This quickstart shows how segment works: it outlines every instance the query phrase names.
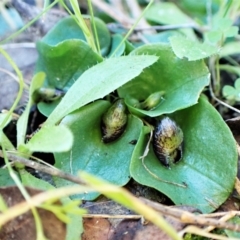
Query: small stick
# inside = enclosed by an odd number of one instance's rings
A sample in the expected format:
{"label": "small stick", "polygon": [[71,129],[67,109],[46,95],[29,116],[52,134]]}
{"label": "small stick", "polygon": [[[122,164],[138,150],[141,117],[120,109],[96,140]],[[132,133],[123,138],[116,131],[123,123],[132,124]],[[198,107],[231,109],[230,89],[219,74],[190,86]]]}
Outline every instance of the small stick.
{"label": "small stick", "polygon": [[155,202],[153,202],[147,199],[140,197],[140,198],[145,204],[162,213],[162,214],[169,215],[176,218],[180,220],[181,222],[186,223],[196,224],[204,226],[208,226],[210,225],[219,228],[227,229],[235,231],[240,232],[240,225],[222,222],[218,220],[210,218],[206,218],[200,215],[196,215],[179,209],[174,209]]}
{"label": "small stick", "polygon": [[[235,214],[232,214],[231,212],[227,214],[226,215],[219,219],[219,221],[224,222],[226,222],[227,221],[235,216]],[[215,229],[215,227],[214,226],[210,226],[204,229],[205,232],[209,232]]]}
{"label": "small stick", "polygon": [[102,218],[117,219],[140,219],[143,217],[140,215],[117,215],[101,214],[83,214],[83,216],[82,214],[83,218]]}
{"label": "small stick", "polygon": [[[67,180],[78,184],[85,185],[85,182],[77,177],[73,176],[74,175],[69,174],[57,169],[58,168],[53,168],[47,167],[34,161],[27,159],[24,158],[13,154],[7,153],[7,158],[8,156],[9,160],[15,163],[21,163],[26,166],[30,167],[42,172],[49,174],[53,176],[56,176]],[[1,150],[0,151],[0,156],[3,157],[3,154]]]}
{"label": "small stick", "polygon": [[182,236],[186,233],[191,233],[195,235],[198,235],[206,237],[210,239],[228,240],[239,240],[239,238],[231,238],[220,235],[210,233],[206,232],[203,230],[197,227],[193,226],[189,226],[187,227],[183,230],[178,233],[181,237]]}

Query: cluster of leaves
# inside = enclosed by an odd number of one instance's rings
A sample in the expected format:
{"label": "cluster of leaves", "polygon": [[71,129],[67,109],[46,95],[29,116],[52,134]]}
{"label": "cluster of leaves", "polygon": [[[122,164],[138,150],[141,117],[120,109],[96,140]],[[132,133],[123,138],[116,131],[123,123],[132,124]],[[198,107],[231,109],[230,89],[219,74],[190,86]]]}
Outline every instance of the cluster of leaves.
{"label": "cluster of leaves", "polygon": [[[219,10],[213,17],[211,25],[196,22],[171,3],[158,3],[151,6],[145,16],[151,23],[164,24],[193,24],[191,28],[163,32],[153,35],[144,35],[149,40],[149,44],[136,47],[119,34],[111,35],[105,23],[96,18],[91,20],[92,28],[96,27],[100,49],[99,53],[92,49],[86,41],[85,36],[74,17],[68,17],[59,22],[37,45],[39,56],[36,69],[36,74],[31,84],[29,94],[29,101],[26,108],[17,123],[17,150],[29,158],[33,152],[54,152],[55,166],[64,171],[76,175],[79,170],[86,171],[120,186],[125,185],[131,177],[139,183],[154,188],[167,195],[174,203],[190,205],[198,208],[203,212],[211,212],[224,202],[232,191],[237,171],[237,153],[233,136],[219,114],[204,95],[199,96],[210,82],[210,73],[204,61],[205,58],[214,58],[218,55],[225,56],[231,52],[235,42],[225,44],[227,38],[236,36],[237,30],[232,21],[224,12],[228,7]],[[169,169],[160,164],[151,147],[145,158],[145,163],[147,167],[153,174],[146,170],[141,160],[149,140],[150,127],[144,123],[156,120],[163,115],[167,115],[176,121],[183,131],[184,135],[184,143],[183,156],[180,162]],[[124,99],[128,109],[128,124],[122,136],[114,142],[108,144],[102,143],[101,126],[102,116],[112,104],[109,100],[112,96]],[[48,118],[39,131],[26,143],[25,139],[29,113],[33,104],[37,104],[38,108]],[[67,92],[64,96],[50,102],[39,101],[37,94],[42,86]],[[148,110],[142,109],[135,105],[133,101],[142,102],[155,92],[164,92],[163,100],[153,109]],[[8,150],[16,150],[5,135],[1,131],[1,144]],[[92,200],[100,195],[92,192],[74,196],[74,197]],[[57,188],[71,184],[65,180],[57,178],[53,180]],[[204,42],[199,41],[193,27],[203,35]],[[29,186],[35,177],[31,176],[23,181]],[[2,125],[6,125],[6,116],[2,114],[0,120]],[[89,21],[89,17],[85,16],[85,21]],[[136,146],[130,143],[137,141]]]}
{"label": "cluster of leaves", "polygon": [[[237,169],[237,156],[233,138],[228,128],[215,109],[210,105],[205,97],[199,98],[200,94],[209,83],[209,71],[202,59],[219,53],[223,40],[236,34],[236,29],[229,18],[216,15],[213,20],[212,28],[204,33],[204,43],[199,42],[191,29],[181,31],[172,31],[171,36],[157,43],[151,43],[135,49],[125,40],[112,59],[111,55],[122,38],[121,35],[111,35],[103,22],[98,19],[94,20],[100,44],[101,55],[92,50],[86,42],[84,35],[73,17],[64,19],[38,43],[37,47],[40,55],[37,65],[37,71],[46,73],[46,79],[39,73],[37,77],[45,81],[45,86],[68,91],[61,101],[49,103],[41,102],[37,105],[41,112],[49,117],[40,131],[26,144],[21,142],[19,148],[23,147],[31,151],[49,151],[54,152],[56,166],[66,172],[76,174],[80,169],[91,173],[118,185],[125,185],[131,177],[140,183],[157,189],[167,195],[177,204],[184,204],[193,205],[205,212],[211,212],[226,199],[232,190]],[[164,114],[168,115],[178,123],[184,132],[184,148],[182,160],[170,170],[160,164],[151,148],[145,159],[146,166],[159,178],[153,177],[144,167],[140,158],[144,153],[149,137],[149,128],[145,126],[143,120],[148,117],[156,119]],[[97,100],[102,98],[109,99],[110,94],[117,89],[117,95],[125,100],[129,110],[128,125],[122,137],[109,144],[104,144],[101,139],[101,118],[111,104],[108,100]],[[175,5],[168,3],[160,3],[152,6],[146,14],[147,19],[154,22],[168,24],[179,23],[189,23],[189,17],[182,13]],[[163,101],[152,110],[144,110],[132,104],[132,99],[142,101],[152,94],[159,91],[164,91]],[[63,179],[54,179],[55,183],[58,187],[71,184]],[[79,197],[92,200],[97,197],[99,193],[89,193]],[[178,16],[174,20],[169,18],[169,12]],[[133,140],[137,140],[136,146],[130,144]],[[60,122],[58,126],[54,125]]]}

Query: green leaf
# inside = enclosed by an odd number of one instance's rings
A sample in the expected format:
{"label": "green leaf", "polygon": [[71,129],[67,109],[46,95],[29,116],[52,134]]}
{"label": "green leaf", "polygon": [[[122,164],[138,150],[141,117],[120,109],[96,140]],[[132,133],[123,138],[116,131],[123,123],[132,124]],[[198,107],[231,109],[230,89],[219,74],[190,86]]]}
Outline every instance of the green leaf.
{"label": "green leaf", "polygon": [[33,78],[31,82],[29,93],[29,99],[26,107],[23,113],[20,117],[17,122],[17,145],[19,146],[23,144],[24,144],[26,136],[27,127],[29,114],[31,108],[34,103],[33,95],[35,91],[41,87],[42,87],[45,77],[45,73],[41,72],[38,72]]}
{"label": "green leaf", "polygon": [[236,90],[240,91],[240,78],[238,78],[237,80],[236,78],[234,85],[236,89]]}
{"label": "green leaf", "polygon": [[204,34],[204,38],[207,43],[216,44],[222,39],[223,35],[221,31],[213,30],[211,31],[209,31]]}
{"label": "green leaf", "polygon": [[195,41],[189,39],[184,36],[174,36],[170,38],[170,42],[173,50],[177,57],[182,58],[186,57],[189,61],[193,61],[203,59],[211,56],[218,53],[221,50],[217,46],[211,45],[207,43],[206,42],[202,43]]}
{"label": "green leaf", "polygon": [[239,28],[235,26],[230,27],[228,30],[225,31],[225,37],[234,37],[238,35]]}
{"label": "green leaf", "polygon": [[[166,24],[166,25],[170,24],[174,25],[179,24],[191,24],[195,25],[196,23],[188,16],[179,9],[174,3],[166,2],[162,2],[160,3],[152,4],[148,11],[146,12],[145,16],[147,20],[157,23],[162,24]],[[193,30],[191,29],[181,29],[180,31],[190,38],[191,39],[196,40],[196,37]]]}
{"label": "green leaf", "polygon": [[234,41],[235,42],[231,42],[224,44],[220,52],[220,57],[226,57],[230,55],[236,55],[240,54],[240,42]]}
{"label": "green leaf", "polygon": [[55,189],[55,187],[49,183],[41,179],[35,177],[24,169],[20,169],[22,170],[18,173],[20,173],[20,177],[22,182],[24,186],[30,187],[45,191]]}
{"label": "green leaf", "polygon": [[89,68],[98,63],[102,61],[102,59],[97,53],[93,52],[91,48],[83,40],[73,39],[69,39],[52,46],[47,44],[43,41],[37,43],[37,47],[39,54],[39,58],[37,64],[37,71],[42,71],[46,73],[48,86],[67,90],[76,80],[80,76]]}
{"label": "green leaf", "polygon": [[63,117],[77,109],[92,101],[102,98],[119,87],[132,79],[137,76],[141,73],[143,69],[151,65],[159,59],[155,56],[125,56],[121,57],[108,59],[84,72],[76,81],[68,91],[62,99],[60,103],[54,110],[45,123],[48,124],[54,124],[60,121]]}
{"label": "green leaf", "polygon": [[50,115],[59,103],[61,100],[62,99],[58,99],[52,102],[39,102],[37,105],[38,109],[40,112],[42,114],[47,117]]}
{"label": "green leaf", "polygon": [[[3,112],[1,113],[0,114],[0,124],[2,124],[5,120],[8,114],[7,112]],[[12,119],[11,115],[9,119],[8,117],[8,120],[3,127],[3,129],[6,125],[7,127],[7,125]]]}
{"label": "green leaf", "polygon": [[161,3],[154,4],[150,7],[145,16],[147,19],[152,21],[164,24],[188,23],[193,22],[191,18],[185,14],[173,3],[165,2],[166,3],[161,2]]}
{"label": "green leaf", "polygon": [[12,151],[16,150],[15,148],[9,139],[4,133],[1,129],[0,131],[0,146],[5,146],[3,147],[7,150],[12,150]]}
{"label": "green leaf", "polygon": [[3,214],[8,208],[8,207],[5,201],[2,196],[1,194],[0,196],[0,210]]}
{"label": "green leaf", "polygon": [[72,147],[73,141],[73,136],[70,130],[66,127],[62,125],[60,126],[43,126],[40,131],[39,131],[24,145],[29,151],[34,152],[62,152],[67,151]]}
{"label": "green leaf", "polygon": [[220,15],[216,14],[213,18],[213,24],[212,28],[214,32],[216,30],[221,33],[221,35],[225,38],[229,37],[233,37],[237,35],[238,33],[238,27],[234,26],[232,26],[234,21],[227,17],[221,17]]}
{"label": "green leaf", "polygon": [[[226,233],[228,237],[233,238],[237,238],[239,239],[240,237],[240,233],[238,232],[225,229],[225,233]],[[230,223],[238,225],[240,224],[240,220],[239,216],[236,216],[234,217],[227,222]]]}
{"label": "green leaf", "polygon": [[5,187],[15,185],[15,183],[11,177],[7,168],[1,168],[0,171],[0,185],[1,187]]}
{"label": "green leaf", "polygon": [[114,52],[116,50],[123,39],[122,35],[118,34],[116,34],[112,36],[112,42],[111,49],[108,55],[109,56],[113,57],[114,55],[114,57],[123,55],[124,51],[125,51],[126,45],[127,44],[123,43],[116,53],[112,56],[112,55]]}
{"label": "green leaf", "polygon": [[[79,26],[73,17],[70,16],[65,18],[58,22],[58,24],[52,29],[48,33],[42,40],[45,44],[53,46],[55,45],[55,46],[62,42],[66,40],[80,39],[86,41],[84,34]],[[94,20],[97,32],[101,50],[102,55],[106,55],[108,52],[110,47],[111,41],[111,37],[108,29],[106,25],[101,19],[95,18],[94,19]],[[88,25],[93,29],[93,26],[88,23],[90,19],[90,16],[85,15],[84,18]]]}
{"label": "green leaf", "polygon": [[[154,188],[165,194],[176,204],[189,205],[197,208],[204,212],[211,212],[218,208],[228,197],[232,191],[237,173],[237,153],[235,141],[229,129],[219,114],[205,98],[201,98],[198,104],[192,107],[175,113],[170,115],[179,125],[182,129],[184,134],[184,139],[183,158],[175,165],[170,169],[163,166],[157,158],[151,147],[149,152],[144,161],[151,174],[145,169],[140,158],[143,154],[150,135],[143,129],[133,154],[130,169],[131,175],[137,182]],[[157,178],[152,175],[155,174]]]}
{"label": "green leaf", "polygon": [[[131,53],[135,55],[150,54],[155,54],[159,56],[159,60],[151,66],[143,71],[141,74],[132,81],[119,88],[118,91],[119,95],[124,98],[127,97],[126,102],[130,111],[137,115],[158,116],[167,113],[171,113],[177,110],[191,106],[197,103],[199,95],[205,86],[209,84],[209,72],[203,61],[190,62],[184,59],[183,60],[176,58],[169,45],[165,44],[151,44],[139,48]],[[166,93],[163,96],[163,101],[151,111],[147,111],[136,108],[129,102],[129,98],[135,98],[140,101],[147,99],[152,93],[159,92],[157,91],[162,91]]]}
{"label": "green leaf", "polygon": [[[61,125],[66,126],[71,129],[74,136],[74,143],[71,151],[59,154],[55,152],[55,166],[64,171],[76,175],[79,170],[81,169],[121,186],[125,184],[129,181],[129,168],[131,155],[135,146],[131,144],[131,140],[137,140],[141,131],[142,123],[140,120],[130,115],[128,118],[128,122],[126,130],[120,138],[108,144],[104,144],[102,140],[101,127],[101,120],[102,116],[110,106],[109,102],[100,100],[84,107],[68,115],[62,120]],[[94,199],[100,194],[96,193],[89,193],[82,196],[81,194],[81,198],[86,199]],[[55,179],[56,186],[60,187],[60,186],[72,184],[62,179]]]}
{"label": "green leaf", "polygon": [[1,11],[0,18],[0,35],[1,37],[5,36],[10,33],[14,30],[22,28],[24,25],[23,21],[18,12],[14,7],[7,8],[3,6]]}
{"label": "green leaf", "polygon": [[233,73],[239,76],[240,78],[240,67],[236,66],[234,66],[227,64],[220,64],[219,66],[220,70],[225,70],[231,73]]}
{"label": "green leaf", "polygon": [[164,31],[159,33],[153,34],[144,34],[144,38],[150,43],[168,43],[169,45],[169,38],[176,35],[179,36],[179,35],[183,35],[180,31],[172,30],[167,30],[169,31]]}
{"label": "green leaf", "polygon": [[237,94],[237,92],[235,88],[231,86],[227,85],[225,85],[222,90],[223,94],[223,95],[226,99],[233,100],[234,98],[234,101]]}

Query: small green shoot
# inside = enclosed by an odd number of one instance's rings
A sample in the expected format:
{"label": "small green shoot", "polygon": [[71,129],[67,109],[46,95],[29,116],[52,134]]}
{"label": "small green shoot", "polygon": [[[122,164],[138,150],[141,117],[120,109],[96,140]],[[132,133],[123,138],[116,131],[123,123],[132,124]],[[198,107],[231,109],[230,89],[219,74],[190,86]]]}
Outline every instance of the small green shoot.
{"label": "small green shoot", "polygon": [[225,85],[222,90],[223,96],[233,104],[240,101],[240,78],[237,78],[234,83],[234,87],[229,85]]}

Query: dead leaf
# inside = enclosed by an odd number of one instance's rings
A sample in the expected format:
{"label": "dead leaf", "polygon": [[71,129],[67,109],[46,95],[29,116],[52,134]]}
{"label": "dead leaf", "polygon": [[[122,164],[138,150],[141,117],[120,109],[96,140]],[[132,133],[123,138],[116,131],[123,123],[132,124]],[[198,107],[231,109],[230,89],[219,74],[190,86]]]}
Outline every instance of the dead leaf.
{"label": "dead leaf", "polygon": [[106,219],[102,218],[84,218],[83,223],[84,228],[84,232],[82,235],[82,240],[104,240],[108,239],[109,231],[110,233],[111,226],[110,222]]}
{"label": "dead leaf", "polygon": [[[21,215],[5,224],[1,229],[0,234],[0,239],[3,240],[36,240],[36,230],[35,223],[31,210],[26,213]],[[45,236],[50,240],[65,240],[66,232],[66,225],[57,218],[52,212],[42,209],[38,209],[38,213],[41,219],[44,232]],[[13,206],[21,202],[25,201],[25,200],[19,190],[16,186],[10,186],[12,187],[0,188],[0,193],[7,205],[9,207]],[[30,196],[36,195],[42,191],[33,189],[26,187],[27,190]],[[60,204],[60,202],[57,203]]]}

